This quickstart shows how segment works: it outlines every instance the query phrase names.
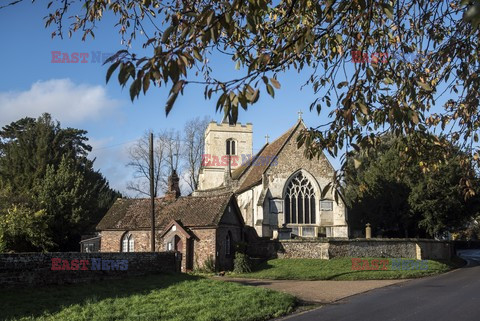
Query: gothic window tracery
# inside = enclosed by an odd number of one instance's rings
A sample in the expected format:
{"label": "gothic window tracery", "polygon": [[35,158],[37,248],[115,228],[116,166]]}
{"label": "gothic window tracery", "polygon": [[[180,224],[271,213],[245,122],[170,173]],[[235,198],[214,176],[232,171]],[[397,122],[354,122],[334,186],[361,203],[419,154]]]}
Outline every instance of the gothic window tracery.
{"label": "gothic window tracery", "polygon": [[300,172],[295,177],[290,180],[286,189],[284,200],[285,223],[290,224],[316,224],[315,197],[315,191],[312,183]]}

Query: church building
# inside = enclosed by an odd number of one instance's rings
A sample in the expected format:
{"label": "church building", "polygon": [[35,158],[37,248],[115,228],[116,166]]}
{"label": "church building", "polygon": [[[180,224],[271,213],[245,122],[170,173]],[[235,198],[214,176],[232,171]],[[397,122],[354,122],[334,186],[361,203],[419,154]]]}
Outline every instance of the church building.
{"label": "church building", "polygon": [[294,236],[309,237],[335,237],[348,238],[347,209],[341,196],[335,203],[332,189],[321,199],[321,190],[333,179],[334,169],[322,152],[320,158],[308,159],[303,154],[303,150],[297,148],[296,138],[300,132],[306,128],[300,116],[298,121],[282,135],[271,143],[267,142],[255,156],[252,152],[253,146],[252,142],[253,124],[232,124],[225,120],[221,123],[210,122],[205,134],[205,152],[200,173],[198,190],[193,193],[197,196],[204,195],[213,195],[229,191],[235,194],[245,224],[254,228],[259,236],[277,239],[282,228],[289,228]]}
{"label": "church building", "polygon": [[[221,123],[211,122],[205,131],[205,150],[200,171],[198,189],[189,196],[180,196],[179,178],[175,172],[170,176],[166,196],[155,199],[155,222],[156,228],[155,251],[179,251],[182,255],[182,271],[207,266],[209,261],[213,261],[217,270],[231,269],[233,264],[235,244],[258,238],[277,239],[325,237],[348,238],[348,231],[346,207],[342,198],[335,202],[331,189],[323,199],[321,190],[333,180],[334,169],[323,153],[320,158],[308,159],[297,146],[296,139],[299,133],[306,128],[301,118],[282,135],[271,143],[267,141],[258,154],[253,155],[252,124],[232,124],[225,120]],[[141,252],[150,250],[151,238],[150,199],[118,199],[97,226],[100,236],[100,252]]]}

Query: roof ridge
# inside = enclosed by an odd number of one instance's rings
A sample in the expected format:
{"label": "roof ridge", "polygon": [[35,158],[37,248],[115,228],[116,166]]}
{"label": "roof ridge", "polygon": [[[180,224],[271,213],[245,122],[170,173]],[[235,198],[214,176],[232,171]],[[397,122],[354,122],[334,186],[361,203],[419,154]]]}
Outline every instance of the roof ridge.
{"label": "roof ridge", "polygon": [[[301,123],[303,123],[302,119],[299,119],[295,125],[293,126],[278,138],[273,142],[272,143],[272,144],[282,137],[284,135],[290,131],[291,131],[287,138],[284,141],[281,146],[277,151],[275,155],[276,156],[277,156],[289,140],[297,128]],[[262,173],[262,176],[270,166],[273,161],[273,158],[272,158]]]}
{"label": "roof ridge", "polygon": [[[286,144],[300,125],[301,124],[306,127],[302,120],[298,120],[295,124],[286,131],[270,144],[263,146],[266,147],[254,156],[260,158],[264,153],[268,153],[272,152],[273,153],[265,156],[269,156],[268,163],[264,164],[256,164],[263,167],[256,170],[251,166],[248,167],[245,171],[239,178],[244,175],[247,175],[245,179],[239,188],[235,190],[235,193],[238,193],[248,189],[249,188],[256,185],[261,179],[266,170],[270,167],[274,160],[283,149]],[[252,165],[252,161],[249,165],[251,165]]]}
{"label": "roof ridge", "polygon": [[[248,171],[248,169],[251,167],[252,163],[251,161],[247,163],[247,165],[240,175],[235,179],[238,180]],[[257,154],[253,155],[252,154],[252,159],[256,156],[261,154],[267,146],[271,146],[270,145],[269,143],[265,143],[262,148],[259,150]],[[278,140],[281,136],[278,138],[277,138]],[[240,166],[239,168],[241,168]]]}

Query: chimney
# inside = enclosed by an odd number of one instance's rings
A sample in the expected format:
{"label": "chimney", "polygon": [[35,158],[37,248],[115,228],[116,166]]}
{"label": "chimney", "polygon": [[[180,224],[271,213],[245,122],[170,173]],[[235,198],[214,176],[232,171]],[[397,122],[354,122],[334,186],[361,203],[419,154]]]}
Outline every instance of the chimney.
{"label": "chimney", "polygon": [[228,155],[228,163],[226,169],[225,167],[224,176],[224,186],[228,186],[230,185],[232,180],[231,173],[231,157],[232,156]]}
{"label": "chimney", "polygon": [[168,180],[168,187],[167,191],[165,195],[165,199],[169,200],[173,200],[177,199],[180,196],[179,179],[175,169],[172,173],[169,177]]}

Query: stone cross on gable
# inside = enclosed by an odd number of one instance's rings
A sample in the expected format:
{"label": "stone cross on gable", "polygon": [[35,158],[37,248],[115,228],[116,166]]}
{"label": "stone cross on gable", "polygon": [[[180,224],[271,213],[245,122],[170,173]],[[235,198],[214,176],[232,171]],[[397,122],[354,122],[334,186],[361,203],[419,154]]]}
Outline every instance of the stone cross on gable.
{"label": "stone cross on gable", "polygon": [[298,111],[298,118],[299,120],[303,118],[302,117],[303,112],[302,111]]}
{"label": "stone cross on gable", "polygon": [[269,137],[271,137],[267,134],[268,135],[265,135],[266,142],[268,145],[269,141]]}

